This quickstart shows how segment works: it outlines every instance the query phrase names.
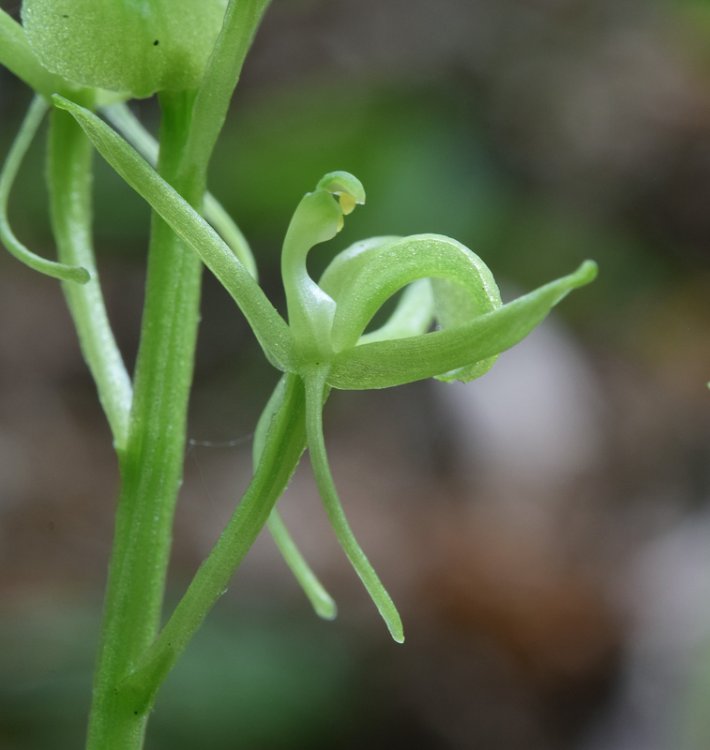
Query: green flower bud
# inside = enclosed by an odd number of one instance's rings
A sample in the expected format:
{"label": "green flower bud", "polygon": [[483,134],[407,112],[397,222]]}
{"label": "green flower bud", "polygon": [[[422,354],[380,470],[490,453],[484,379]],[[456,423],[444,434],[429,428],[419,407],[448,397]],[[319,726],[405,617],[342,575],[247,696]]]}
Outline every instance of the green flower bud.
{"label": "green flower bud", "polygon": [[22,19],[30,44],[43,66],[52,72],[81,85],[128,93],[134,97],[146,97],[157,91],[194,89],[199,83],[223,21],[227,0],[23,0]]}

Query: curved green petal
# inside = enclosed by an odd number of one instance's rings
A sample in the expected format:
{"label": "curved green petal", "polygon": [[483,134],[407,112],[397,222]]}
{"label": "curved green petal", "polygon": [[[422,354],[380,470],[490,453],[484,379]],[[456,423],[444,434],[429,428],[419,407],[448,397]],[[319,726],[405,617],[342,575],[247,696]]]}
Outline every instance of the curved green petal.
{"label": "curved green petal", "polygon": [[[431,285],[428,279],[421,279],[409,285],[404,291],[389,319],[380,328],[359,337],[358,344],[422,334],[428,330],[434,320],[434,298]],[[382,236],[369,238],[355,243],[339,253],[330,263],[319,280],[319,286],[335,300],[337,305],[340,297],[345,296],[352,280],[378,251],[384,246],[402,238],[394,236]]]}
{"label": "curved green petal", "polygon": [[585,261],[575,272],[543,286],[492,312],[483,315],[467,324],[454,328],[402,339],[374,342],[350,348],[338,354],[333,360],[327,381],[334,388],[355,390],[390,387],[443,374],[459,368],[465,368],[503,352],[519,342],[545,318],[552,308],[574,289],[590,283],[597,276],[597,265],[591,261]]}
{"label": "curved green petal", "polygon": [[340,252],[333,258],[319,279],[319,286],[328,294],[337,301],[347,288],[353,278],[367,263],[370,257],[382,247],[401,238],[398,236],[377,236],[356,242]]}
{"label": "curved green petal", "polygon": [[433,286],[436,315],[443,327],[456,326],[495,309],[501,305],[498,289],[490,271],[480,258],[459,242],[441,235],[427,234],[402,238],[362,252],[356,258],[367,256],[338,297],[332,336],[335,352],[347,350],[355,345],[372,317],[387,299],[406,285],[418,279],[431,278],[437,280]]}

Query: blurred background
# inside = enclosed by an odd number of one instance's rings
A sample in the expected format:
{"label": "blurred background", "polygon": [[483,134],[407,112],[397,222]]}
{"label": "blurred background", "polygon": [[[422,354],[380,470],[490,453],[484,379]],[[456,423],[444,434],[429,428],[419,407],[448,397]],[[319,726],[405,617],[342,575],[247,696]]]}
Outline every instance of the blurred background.
{"label": "blurred background", "polygon": [[[268,294],[283,309],[278,267],[280,243],[296,202],[327,170],[346,169],[361,177],[369,196],[337,239],[313,252],[314,269],[355,239],[377,234],[445,233],[478,252],[496,274],[506,300],[569,271],[589,256],[601,266],[598,281],[568,298],[544,325],[472,385],[422,383],[384,392],[334,393],[326,411],[326,432],[334,471],[352,526],[402,611],[408,642],[395,646],[333,538],[306,465],[299,470],[280,506],[302,549],[340,605],[336,623],[318,621],[267,536],[261,538],[160,695],[146,746],[151,749],[280,750],[409,746],[429,750],[706,750],[710,745],[710,391],[710,3],[662,0],[274,0],[249,59],[212,167],[210,185],[250,238]],[[75,748],[82,744],[117,484],[110,440],[57,283],[36,275],[1,253],[0,272],[0,750]],[[276,379],[227,294],[206,275],[200,341],[168,605],[175,601],[215,539],[249,479],[252,430]],[[128,363],[135,357],[142,299],[148,210],[101,162],[96,175],[96,246],[111,317]],[[43,185],[43,144],[36,144],[10,205],[16,231],[34,250],[52,256]],[[31,95],[3,70],[0,74],[0,154],[7,150]],[[146,100],[134,110],[150,128],[156,125],[155,103]],[[16,14],[20,3],[2,1],[0,7]]]}

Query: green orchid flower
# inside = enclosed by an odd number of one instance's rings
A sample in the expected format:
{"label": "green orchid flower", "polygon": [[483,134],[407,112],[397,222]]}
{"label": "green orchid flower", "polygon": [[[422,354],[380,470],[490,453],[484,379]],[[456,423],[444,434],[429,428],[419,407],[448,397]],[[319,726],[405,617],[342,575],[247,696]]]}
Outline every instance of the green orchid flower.
{"label": "green orchid flower", "polygon": [[[592,280],[597,270],[594,264],[586,263],[575,273],[519,300],[512,313],[502,305],[500,294],[490,270],[475,253],[451,238],[433,234],[375,238],[356,243],[334,257],[317,284],[308,274],[306,266],[307,253],[317,244],[332,239],[343,226],[344,217],[366,200],[362,184],[352,175],[341,171],[327,174],[297,207],[287,232],[282,253],[282,270],[294,355],[293,371],[303,380],[305,392],[306,441],[315,478],[329,518],[339,542],[397,642],[404,640],[401,620],[390,597],[353,534],[341,504],[329,466],[323,433],[322,410],[330,388],[362,389],[395,385],[432,376],[448,381],[469,381],[484,374],[493,366],[498,353],[524,336],[568,290]],[[404,287],[408,288],[388,322],[368,334],[364,330],[384,303]],[[269,403],[257,432],[257,457],[265,424],[278,404]],[[439,333],[426,332],[436,322]]]}
{"label": "green orchid flower", "polygon": [[[595,263],[586,260],[576,271],[504,305],[490,270],[477,255],[456,240],[436,234],[373,238],[355,244],[336,255],[317,283],[308,273],[306,259],[313,246],[333,239],[342,228],[345,217],[365,201],[365,191],[358,179],[346,172],[328,173],[297,206],[284,240],[281,267],[288,308],[288,324],[278,313],[243,264],[204,219],[181,198],[117,133],[90,111],[62,97],[53,98],[56,106],[71,113],[99,152],[212,270],[247,318],[269,361],[284,374],[258,423],[254,449],[255,479],[259,481],[272,434],[284,430],[284,408],[292,410],[290,453],[296,457],[307,447],[317,484],[335,534],[396,641],[404,641],[402,623],[393,602],[353,534],[337,494],[325,447],[322,412],[330,390],[384,388],[434,377],[444,380],[470,381],[491,369],[498,355],[524,338],[570,291],[594,280],[597,271]],[[268,524],[281,548],[319,613],[332,618],[335,606],[300,556],[275,510]],[[366,330],[383,303],[405,289],[391,318],[375,331]],[[270,494],[270,513],[279,493]]]}

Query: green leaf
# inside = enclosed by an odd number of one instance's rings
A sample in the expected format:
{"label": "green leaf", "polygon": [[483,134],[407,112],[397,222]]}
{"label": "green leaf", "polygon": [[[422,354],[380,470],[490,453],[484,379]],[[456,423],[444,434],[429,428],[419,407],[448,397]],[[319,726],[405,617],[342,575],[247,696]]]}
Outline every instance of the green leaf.
{"label": "green leaf", "polygon": [[465,368],[494,356],[508,349],[520,341],[547,316],[550,310],[572,290],[590,283],[597,276],[597,265],[591,261],[586,261],[573,273],[543,286],[496,310],[458,327],[412,337],[364,344],[341,352],[333,360],[327,381],[334,388],[355,390],[390,387],[439,375],[460,368]]}
{"label": "green leaf", "polygon": [[270,361],[279,369],[286,370],[292,368],[292,348],[291,335],[286,324],[245,267],[236,257],[211,226],[168,184],[156,172],[128,143],[93,113],[62,97],[53,97],[54,104],[61,109],[65,109],[75,118],[98,151],[128,184],[150,204],[180,238],[193,249],[216,276],[241,309]]}
{"label": "green leaf", "polygon": [[135,97],[146,97],[157,91],[194,89],[199,84],[223,21],[226,5],[226,0],[106,0],[23,0],[22,19],[31,46],[43,66],[53,73],[78,84],[129,93]]}

